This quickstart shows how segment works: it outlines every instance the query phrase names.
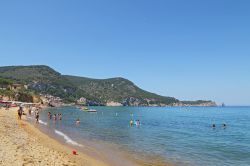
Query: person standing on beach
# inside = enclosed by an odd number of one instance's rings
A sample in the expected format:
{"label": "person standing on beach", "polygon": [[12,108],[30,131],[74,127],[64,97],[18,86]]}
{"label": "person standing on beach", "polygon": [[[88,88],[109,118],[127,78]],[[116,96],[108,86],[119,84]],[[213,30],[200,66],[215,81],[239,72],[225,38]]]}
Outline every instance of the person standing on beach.
{"label": "person standing on beach", "polygon": [[9,110],[10,106],[11,105],[7,103],[6,106],[5,110]]}
{"label": "person standing on beach", "polygon": [[30,114],[28,115],[31,115],[31,111],[32,107],[33,106],[29,107],[28,113]]}
{"label": "person standing on beach", "polygon": [[32,105],[31,109],[31,113],[35,113],[36,107],[33,107]]}
{"label": "person standing on beach", "polygon": [[23,110],[21,106],[20,106],[18,110],[18,119],[22,120],[21,119],[23,113]]}

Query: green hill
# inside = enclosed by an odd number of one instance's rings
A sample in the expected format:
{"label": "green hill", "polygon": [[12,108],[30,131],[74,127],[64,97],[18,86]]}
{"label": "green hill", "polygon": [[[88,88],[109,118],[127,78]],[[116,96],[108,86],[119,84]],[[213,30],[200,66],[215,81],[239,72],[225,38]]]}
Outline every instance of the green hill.
{"label": "green hill", "polygon": [[119,78],[101,79],[94,79],[81,77],[71,76],[63,76],[72,82],[73,84],[81,90],[94,97],[94,96],[98,96],[98,100],[99,99],[105,103],[111,101],[123,103],[126,105],[131,105],[128,103],[134,102],[138,102],[141,104],[139,105],[158,104],[162,103],[165,104],[170,104],[178,102],[178,100],[172,97],[165,97],[145,91],[136,86],[135,84],[128,80],[123,78]]}
{"label": "green hill", "polygon": [[172,97],[167,97],[148,92],[139,88],[135,84],[128,80],[123,78],[97,79],[93,79],[84,77],[70,76],[66,75],[62,75],[58,72],[47,66],[41,65],[37,65],[35,66],[14,66],[0,67],[0,78],[4,78],[12,80],[17,83],[25,84],[28,85],[29,89],[37,93],[48,94],[55,96],[61,97],[65,101],[70,102],[74,102],[78,99],[82,97],[86,99],[88,105],[105,105],[109,102],[115,102],[120,103],[127,106],[134,105],[175,105],[181,101]]}

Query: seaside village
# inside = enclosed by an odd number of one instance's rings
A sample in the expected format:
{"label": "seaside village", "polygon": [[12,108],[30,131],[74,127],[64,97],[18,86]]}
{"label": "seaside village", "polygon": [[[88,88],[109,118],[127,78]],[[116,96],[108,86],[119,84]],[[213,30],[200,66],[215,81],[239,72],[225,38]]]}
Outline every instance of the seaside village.
{"label": "seaside village", "polygon": [[28,85],[17,83],[13,83],[12,81],[5,79],[0,78],[0,108],[3,109],[3,108],[7,110],[11,108],[17,108],[22,109],[22,114],[25,114],[25,112],[31,112],[28,110],[30,110],[35,113],[34,109],[38,111],[44,108],[49,107],[57,107],[65,105],[60,97],[56,97],[48,94],[40,94],[36,95],[31,93],[28,88]]}
{"label": "seaside village", "polygon": [[13,81],[6,79],[0,78],[0,108],[3,109],[3,108],[7,110],[11,108],[15,108],[21,110],[22,114],[31,113],[38,114],[43,109],[49,107],[57,107],[73,105],[78,105],[77,108],[87,112],[96,112],[96,110],[90,110],[84,105],[87,105],[87,99],[83,97],[79,98],[75,103],[67,104],[65,104],[61,98],[48,94],[35,94],[30,90],[28,85],[24,84],[17,83],[13,83]]}

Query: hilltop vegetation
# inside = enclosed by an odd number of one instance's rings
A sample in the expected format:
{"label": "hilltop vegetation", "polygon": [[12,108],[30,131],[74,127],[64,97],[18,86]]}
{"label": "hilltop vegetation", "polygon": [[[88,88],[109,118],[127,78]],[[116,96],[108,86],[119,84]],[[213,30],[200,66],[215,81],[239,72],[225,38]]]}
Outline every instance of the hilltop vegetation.
{"label": "hilltop vegetation", "polygon": [[129,105],[130,105],[131,101],[138,102],[142,105],[148,105],[150,101],[151,103],[149,104],[158,104],[162,103],[167,104],[171,104],[177,102],[178,102],[178,100],[174,98],[170,97],[165,97],[154,94],[143,90],[138,87],[128,80],[123,78],[99,79],[93,79],[81,77],[71,76],[64,76],[67,78],[77,87],[81,90],[85,92],[93,97],[98,95],[98,99],[99,99],[105,103],[112,101],[117,102],[123,103]]}
{"label": "hilltop vegetation", "polygon": [[139,88],[135,84],[128,80],[123,78],[97,79],[93,79],[84,77],[70,76],[66,75],[62,75],[58,72],[47,66],[40,65],[38,66],[14,66],[0,67],[0,78],[8,79],[14,82],[28,85],[29,90],[33,91],[37,93],[49,94],[60,97],[67,102],[74,102],[78,99],[82,97],[86,99],[86,105],[105,105],[110,102],[114,102],[129,106],[138,105],[175,105],[182,102],[172,97],[167,97],[148,92]]}
{"label": "hilltop vegetation", "polygon": [[4,97],[8,99],[9,100],[14,100],[26,102],[34,102],[33,98],[36,94],[31,91],[24,88],[21,88],[17,90],[12,89],[14,84],[14,81],[9,79],[0,78],[0,98]]}

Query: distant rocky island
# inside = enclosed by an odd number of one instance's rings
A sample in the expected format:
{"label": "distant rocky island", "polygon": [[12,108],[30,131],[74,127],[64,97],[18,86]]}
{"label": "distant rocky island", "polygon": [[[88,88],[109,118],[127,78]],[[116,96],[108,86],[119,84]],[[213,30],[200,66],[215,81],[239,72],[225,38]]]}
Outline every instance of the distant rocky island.
{"label": "distant rocky island", "polygon": [[29,102],[42,102],[44,97],[49,96],[53,99],[55,98],[58,101],[66,103],[73,103],[90,106],[216,106],[216,103],[210,100],[206,101],[202,100],[192,101],[181,101],[173,97],[168,97],[159,95],[143,90],[135,85],[134,83],[126,79],[120,77],[107,79],[95,79],[75,76],[63,75],[48,66],[40,65],[34,65],[32,66],[12,66],[0,67],[0,97]]}

